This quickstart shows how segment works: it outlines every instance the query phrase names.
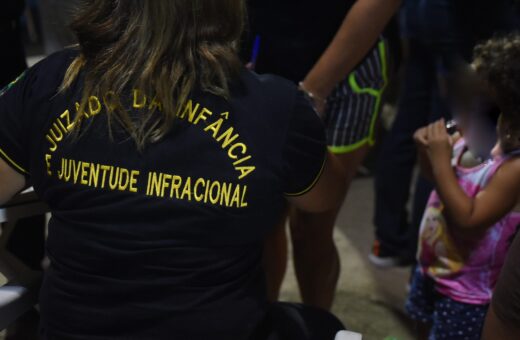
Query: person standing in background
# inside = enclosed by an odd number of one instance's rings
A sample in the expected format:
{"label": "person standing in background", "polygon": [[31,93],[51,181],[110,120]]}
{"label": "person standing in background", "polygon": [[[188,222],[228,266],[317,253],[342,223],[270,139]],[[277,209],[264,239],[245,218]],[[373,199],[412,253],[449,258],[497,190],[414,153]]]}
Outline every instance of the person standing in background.
{"label": "person standing in background", "polygon": [[25,52],[21,37],[21,31],[20,18],[23,13],[25,6],[25,0],[11,0],[1,4],[2,8],[0,12],[0,41],[4,47],[0,56],[0,89],[6,86],[24,71],[27,67],[25,56]]}
{"label": "person standing in background", "polygon": [[412,215],[410,221],[407,207],[414,168],[417,160],[417,150],[413,140],[413,135],[417,129],[443,117],[450,118],[451,112],[441,83],[449,77],[458,61],[470,62],[473,48],[478,42],[489,38],[496,32],[510,31],[517,26],[511,0],[500,0],[492,2],[482,0],[470,1],[430,0],[422,1],[408,0],[405,5],[405,34],[407,39],[409,52],[397,117],[390,132],[385,139],[379,157],[375,180],[376,202],[374,221],[376,229],[373,251],[369,257],[372,263],[379,267],[388,267],[413,263],[417,249],[418,230],[429,195],[433,189],[432,184],[420,176],[416,186]]}
{"label": "person standing in background", "polygon": [[42,17],[42,26],[44,38],[44,50],[46,55],[49,55],[67,46],[77,43],[77,40],[73,33],[69,28],[69,24],[72,20],[72,15],[79,4],[80,0],[40,0],[40,5]]}
{"label": "person standing in background", "polygon": [[[392,58],[397,54],[393,36],[397,36],[397,28],[392,35],[393,25],[387,26],[400,6],[400,0],[381,1],[377,0],[325,0],[318,3],[312,0],[250,0],[250,42],[256,40],[251,66],[259,73],[274,73],[300,84],[300,89],[305,92],[325,121],[329,148],[343,164],[349,185],[375,140],[375,129],[385,88],[392,70]],[[340,206],[323,213],[306,213],[296,208],[292,209],[290,216],[295,268],[303,301],[308,304],[327,309],[331,308],[339,275],[339,256],[333,240],[333,229]],[[284,217],[282,222],[266,245],[265,266],[271,299],[277,300],[286,267],[287,251]],[[245,56],[249,56],[250,51],[246,48]]]}

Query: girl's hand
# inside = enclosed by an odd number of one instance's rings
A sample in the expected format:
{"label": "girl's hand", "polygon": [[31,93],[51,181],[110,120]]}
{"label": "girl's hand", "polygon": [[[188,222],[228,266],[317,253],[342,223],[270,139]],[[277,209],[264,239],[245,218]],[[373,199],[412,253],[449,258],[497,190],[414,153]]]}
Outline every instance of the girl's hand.
{"label": "girl's hand", "polygon": [[428,148],[428,127],[426,126],[416,131],[414,135],[414,140],[417,146],[418,152],[418,156],[421,173],[423,177],[433,182],[434,180],[432,165],[430,161],[429,156],[427,152]]}
{"label": "girl's hand", "polygon": [[432,164],[434,165],[438,163],[443,164],[450,163],[452,156],[453,145],[451,136],[448,134],[445,123],[445,119],[441,119],[427,127],[427,137],[426,137],[428,148],[427,148],[429,157]]}
{"label": "girl's hand", "polygon": [[428,145],[428,127],[423,127],[416,131],[414,135],[414,140],[417,145],[421,147],[426,148]]}

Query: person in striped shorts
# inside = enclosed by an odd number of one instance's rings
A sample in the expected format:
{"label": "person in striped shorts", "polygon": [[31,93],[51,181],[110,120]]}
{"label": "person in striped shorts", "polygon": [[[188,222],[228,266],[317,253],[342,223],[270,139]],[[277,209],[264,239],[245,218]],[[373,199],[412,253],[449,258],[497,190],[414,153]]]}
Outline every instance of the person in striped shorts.
{"label": "person in striped shorts", "polygon": [[[397,23],[392,19],[400,6],[401,0],[323,0],[318,3],[312,0],[249,0],[250,16],[249,42],[251,46],[244,48],[244,61],[259,73],[270,73],[282,76],[300,84],[300,88],[312,102],[326,124],[329,149],[344,165],[347,180],[349,184],[375,141],[376,126],[385,88],[392,70],[391,61],[399,49]],[[340,269],[339,256],[332,236],[335,222],[340,206],[330,211],[318,214],[304,212],[294,208],[290,209],[290,228],[294,254],[295,269],[304,303],[327,309],[331,307],[334,297]],[[280,224],[273,232],[266,245],[265,266],[270,299],[277,300],[286,269],[287,261],[286,216],[282,216]]]}

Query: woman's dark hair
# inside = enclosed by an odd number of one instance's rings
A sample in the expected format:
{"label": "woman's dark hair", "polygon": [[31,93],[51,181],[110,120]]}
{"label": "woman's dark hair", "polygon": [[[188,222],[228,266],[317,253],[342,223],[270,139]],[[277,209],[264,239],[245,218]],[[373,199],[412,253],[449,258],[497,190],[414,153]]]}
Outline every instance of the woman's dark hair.
{"label": "woman's dark hair", "polygon": [[[239,72],[241,64],[236,52],[237,46],[242,34],[245,18],[245,5],[243,0],[84,0],[79,12],[71,25],[79,40],[80,54],[69,67],[62,85],[61,91],[68,89],[83,71],[85,78],[83,98],[80,107],[82,111],[87,106],[90,96],[111,97],[113,110],[108,110],[109,119],[117,121],[129,132],[139,148],[143,148],[147,143],[159,140],[169,132],[178,111],[186,102],[191,92],[196,88],[227,98],[229,94],[228,84]],[[160,103],[159,108],[149,110],[136,120],[121,106],[119,100],[135,88],[153,97]],[[83,115],[78,114],[76,119],[79,127]]]}

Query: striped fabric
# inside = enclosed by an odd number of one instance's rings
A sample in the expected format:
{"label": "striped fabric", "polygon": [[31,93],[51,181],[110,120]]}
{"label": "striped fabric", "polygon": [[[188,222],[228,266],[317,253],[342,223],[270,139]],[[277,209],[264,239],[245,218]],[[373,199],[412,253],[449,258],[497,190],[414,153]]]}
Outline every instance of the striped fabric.
{"label": "striped fabric", "polygon": [[346,153],[354,151],[366,145],[373,145],[375,141],[374,137],[376,123],[381,107],[383,93],[388,81],[388,51],[386,39],[380,39],[378,44],[344,82],[338,85],[328,100],[328,106],[325,118],[327,128],[328,142],[330,150],[335,153]]}

